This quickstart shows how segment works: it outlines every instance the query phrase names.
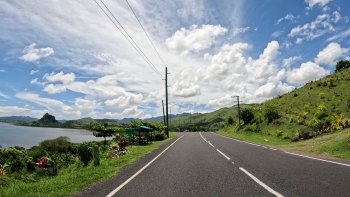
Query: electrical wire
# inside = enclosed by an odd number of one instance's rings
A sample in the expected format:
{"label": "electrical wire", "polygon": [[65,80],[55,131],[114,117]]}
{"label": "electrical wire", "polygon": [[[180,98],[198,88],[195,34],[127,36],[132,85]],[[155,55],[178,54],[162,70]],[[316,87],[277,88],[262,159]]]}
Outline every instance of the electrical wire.
{"label": "electrical wire", "polygon": [[[130,35],[119,21],[110,10],[105,3],[101,0],[100,1],[110,14],[110,15],[107,13],[97,1],[98,0],[94,0],[94,1],[103,12],[114,25],[122,34],[125,38],[133,47],[138,53],[138,54],[142,56],[149,66],[151,66],[152,70],[161,76],[163,76],[162,75],[152,62],[149,59],[142,50],[137,44],[134,40]],[[110,17],[112,16],[115,20],[115,21]],[[119,25],[119,26],[114,22],[116,21]]]}

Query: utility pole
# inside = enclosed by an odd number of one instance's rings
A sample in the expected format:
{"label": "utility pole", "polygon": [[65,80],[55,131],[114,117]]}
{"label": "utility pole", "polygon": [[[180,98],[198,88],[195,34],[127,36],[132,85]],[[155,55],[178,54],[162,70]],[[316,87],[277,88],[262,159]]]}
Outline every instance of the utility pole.
{"label": "utility pole", "polygon": [[239,120],[238,129],[240,129],[240,124],[241,126],[240,121],[240,109],[239,96],[231,96],[231,98],[233,98],[237,97],[238,107],[238,118]]}
{"label": "utility pole", "polygon": [[163,113],[163,117],[164,123],[163,121],[164,125],[166,125],[166,121],[164,109],[164,104],[162,99],[162,105]]}
{"label": "utility pole", "polygon": [[168,78],[167,75],[168,77],[167,66],[165,69],[165,83],[166,99],[166,133],[169,138],[169,124],[168,109],[168,83],[167,85],[168,81],[167,82]]}

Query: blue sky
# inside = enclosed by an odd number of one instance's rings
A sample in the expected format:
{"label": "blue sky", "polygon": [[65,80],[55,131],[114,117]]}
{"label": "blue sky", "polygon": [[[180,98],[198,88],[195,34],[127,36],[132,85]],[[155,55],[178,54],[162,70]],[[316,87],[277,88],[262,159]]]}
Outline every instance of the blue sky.
{"label": "blue sky", "polygon": [[342,0],[228,0],[216,1],[204,0],[128,1],[143,25],[164,62],[160,60],[125,0],[117,1],[107,0],[103,1],[152,63],[155,69],[143,59],[107,17],[93,0],[85,1],[51,0],[5,1],[0,1],[0,116],[19,115],[27,115],[39,118],[47,111],[60,119],[76,119],[84,117],[105,118],[146,118],[162,114],[161,101],[164,97],[164,70],[166,65],[169,71],[169,102],[172,113],[195,112],[207,112],[235,104],[232,95],[239,95],[243,103],[258,103],[290,91],[310,81],[323,77],[334,71],[337,60],[350,59],[350,1]]}

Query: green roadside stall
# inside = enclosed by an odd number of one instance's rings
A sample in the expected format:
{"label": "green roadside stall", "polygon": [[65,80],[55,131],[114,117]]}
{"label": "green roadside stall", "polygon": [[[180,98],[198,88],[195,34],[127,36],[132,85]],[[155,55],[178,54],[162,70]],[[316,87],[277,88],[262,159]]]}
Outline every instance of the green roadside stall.
{"label": "green roadside stall", "polygon": [[136,126],[138,127],[131,128],[127,128],[126,131],[129,138],[129,139],[133,139],[131,140],[133,144],[146,145],[144,144],[152,143],[152,140],[154,129],[150,127],[144,126]]}

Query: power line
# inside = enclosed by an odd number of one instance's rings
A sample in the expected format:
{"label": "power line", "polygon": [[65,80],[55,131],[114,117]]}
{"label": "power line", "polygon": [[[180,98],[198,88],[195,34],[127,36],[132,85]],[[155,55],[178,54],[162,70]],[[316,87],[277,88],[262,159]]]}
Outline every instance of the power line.
{"label": "power line", "polygon": [[137,20],[143,31],[151,44],[157,55],[163,64],[164,67],[166,67],[166,65],[163,59],[160,55],[152,40],[143,26],[141,22],[137,16],[134,10],[129,3],[128,0],[125,0],[128,6]]}
{"label": "power line", "polygon": [[[97,5],[114,25],[122,34],[125,38],[133,47],[138,53],[138,54],[142,56],[145,61],[146,61],[148,65],[150,65],[153,70],[153,71],[162,76],[162,75],[159,71],[149,59],[142,50],[133,39],[123,26],[119,21],[113,14],[103,1],[101,0],[100,1],[104,6],[110,14],[110,15],[105,11],[97,1],[98,0],[94,0]],[[111,17],[112,16],[115,20],[120,26],[120,27],[117,25]]]}

